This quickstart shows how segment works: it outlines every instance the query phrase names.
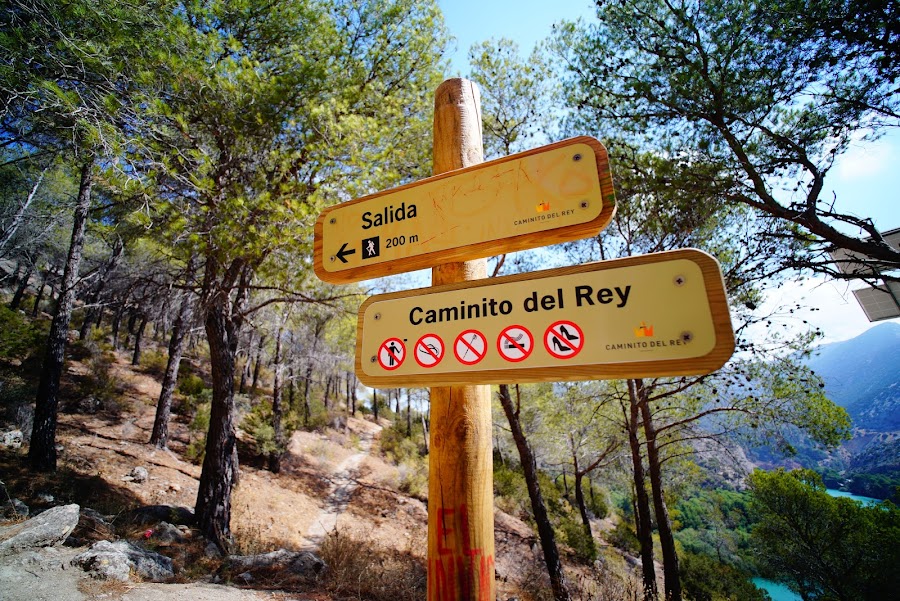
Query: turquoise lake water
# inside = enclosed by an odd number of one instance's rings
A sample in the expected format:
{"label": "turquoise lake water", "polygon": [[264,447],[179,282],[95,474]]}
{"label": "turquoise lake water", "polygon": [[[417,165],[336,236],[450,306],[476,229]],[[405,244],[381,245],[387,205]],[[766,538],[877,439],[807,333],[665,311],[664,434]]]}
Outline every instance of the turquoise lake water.
{"label": "turquoise lake water", "polygon": [[828,494],[834,497],[839,497],[850,498],[861,502],[867,505],[876,504],[881,501],[878,499],[862,496],[852,494],[847,492],[830,489],[826,489]]}
{"label": "turquoise lake water", "polygon": [[802,601],[801,597],[792,591],[785,585],[766,579],[757,577],[752,579],[753,584],[767,592],[773,601]]}

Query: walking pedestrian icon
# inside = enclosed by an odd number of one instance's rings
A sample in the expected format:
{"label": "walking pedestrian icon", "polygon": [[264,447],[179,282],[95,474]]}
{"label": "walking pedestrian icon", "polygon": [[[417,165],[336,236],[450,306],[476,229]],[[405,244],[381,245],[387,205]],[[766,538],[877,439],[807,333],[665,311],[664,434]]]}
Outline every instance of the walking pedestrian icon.
{"label": "walking pedestrian icon", "polygon": [[362,239],[362,253],[363,259],[368,259],[378,257],[380,254],[380,236],[376,236],[371,238]]}
{"label": "walking pedestrian icon", "polygon": [[583,332],[579,326],[572,321],[557,321],[547,328],[544,334],[544,344],[545,348],[550,355],[559,359],[568,359],[576,356],[584,346],[584,336]]}
{"label": "walking pedestrian icon", "polygon": [[517,325],[506,327],[497,338],[497,346],[499,354],[506,360],[512,362],[519,362],[528,358],[533,350],[534,342],[532,334],[527,328]]}
{"label": "walking pedestrian icon", "polygon": [[406,357],[406,349],[404,344],[399,338],[390,338],[382,343],[379,348],[377,359],[382,368],[391,371],[395,370],[402,365]]}

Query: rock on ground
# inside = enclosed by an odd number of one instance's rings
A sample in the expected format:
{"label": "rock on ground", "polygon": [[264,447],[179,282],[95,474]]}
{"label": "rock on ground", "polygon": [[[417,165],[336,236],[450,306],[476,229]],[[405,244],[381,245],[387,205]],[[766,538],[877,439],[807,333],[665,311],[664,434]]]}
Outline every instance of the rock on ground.
{"label": "rock on ground", "polygon": [[95,577],[100,578],[128,581],[132,572],[145,581],[161,582],[174,578],[173,563],[171,559],[155,552],[143,549],[126,541],[98,541],[89,550],[80,554],[71,560],[71,565],[80,567]]}
{"label": "rock on ground", "polygon": [[0,558],[0,598],[4,601],[86,601],[90,599],[116,599],[126,601],[272,601],[271,593],[237,589],[225,586],[201,583],[182,584],[130,583],[123,586],[116,581],[93,580],[81,570],[71,567],[70,561],[83,550],[64,547],[49,547]]}
{"label": "rock on ground", "polygon": [[79,522],[79,506],[74,504],[52,508],[24,522],[6,527],[0,527],[0,557],[31,549],[53,546],[62,543],[71,533]]}
{"label": "rock on ground", "polygon": [[220,572],[237,581],[250,582],[254,580],[265,580],[277,576],[279,581],[312,581],[325,567],[325,563],[311,552],[293,552],[283,549],[268,553],[248,556],[229,556],[223,565]]}

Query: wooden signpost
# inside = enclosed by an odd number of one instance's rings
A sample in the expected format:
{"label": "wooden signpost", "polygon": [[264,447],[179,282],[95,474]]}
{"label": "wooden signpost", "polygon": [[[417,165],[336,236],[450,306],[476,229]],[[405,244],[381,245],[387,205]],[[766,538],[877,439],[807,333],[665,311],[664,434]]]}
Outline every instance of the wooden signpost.
{"label": "wooden signpost", "polygon": [[[491,396],[490,387],[470,385],[431,388],[430,401],[431,421],[429,463],[428,542],[427,554],[428,568],[427,601],[495,601]],[[470,81],[452,78],[442,83],[435,93],[433,169],[436,174],[477,164],[482,160],[481,112],[478,88]],[[434,266],[432,277],[434,285],[459,283],[486,277],[486,261],[480,260]]]}
{"label": "wooden signpost", "polygon": [[448,262],[463,261],[584,238],[598,233],[609,223],[616,209],[606,148],[594,138],[578,137],[493,161],[460,168],[404,186],[341,204],[323,211],[316,222],[314,244],[314,269],[320,279],[334,283],[346,283],[430,267]]}
{"label": "wooden signpost", "polygon": [[376,296],[364,302],[359,312],[356,369],[360,381],[371,387],[417,386],[462,383],[495,383],[584,380],[668,376],[708,373],[722,366],[734,351],[734,339],[721,271],[714,258],[693,248],[557,269]]}
{"label": "wooden signpost", "polygon": [[671,376],[708,373],[723,365],[734,351],[734,340],[719,263],[702,251],[687,249],[487,280],[484,257],[597,235],[613,218],[615,202],[606,149],[594,138],[576,138],[483,164],[480,103],[478,87],[464,79],[450,79],[435,91],[433,177],[326,209],[315,225],[314,269],[322,281],[347,283],[433,266],[432,287],[372,297],[360,307],[357,336],[356,371],[360,382],[372,387],[431,386],[428,527],[428,601],[493,601],[495,597],[490,383]]}

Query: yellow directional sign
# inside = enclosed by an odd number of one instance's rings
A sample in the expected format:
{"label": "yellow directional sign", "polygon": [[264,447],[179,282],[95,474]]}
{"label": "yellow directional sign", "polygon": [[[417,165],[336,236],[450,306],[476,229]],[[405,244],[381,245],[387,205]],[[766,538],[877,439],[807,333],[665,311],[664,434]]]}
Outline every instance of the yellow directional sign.
{"label": "yellow directional sign", "polygon": [[367,386],[440,386],[467,383],[505,383],[669,376],[708,373],[722,366],[734,351],[734,340],[721,272],[715,259],[699,250],[687,249],[505,277],[369,297],[359,309],[356,367],[358,378]]}
{"label": "yellow directional sign", "polygon": [[322,212],[315,225],[314,268],[319,278],[330,283],[346,283],[430,267],[443,263],[467,260],[584,238],[596,234],[610,222],[615,210],[615,201],[607,153],[602,144],[591,137],[578,137],[493,161],[454,171],[335,206]]}

